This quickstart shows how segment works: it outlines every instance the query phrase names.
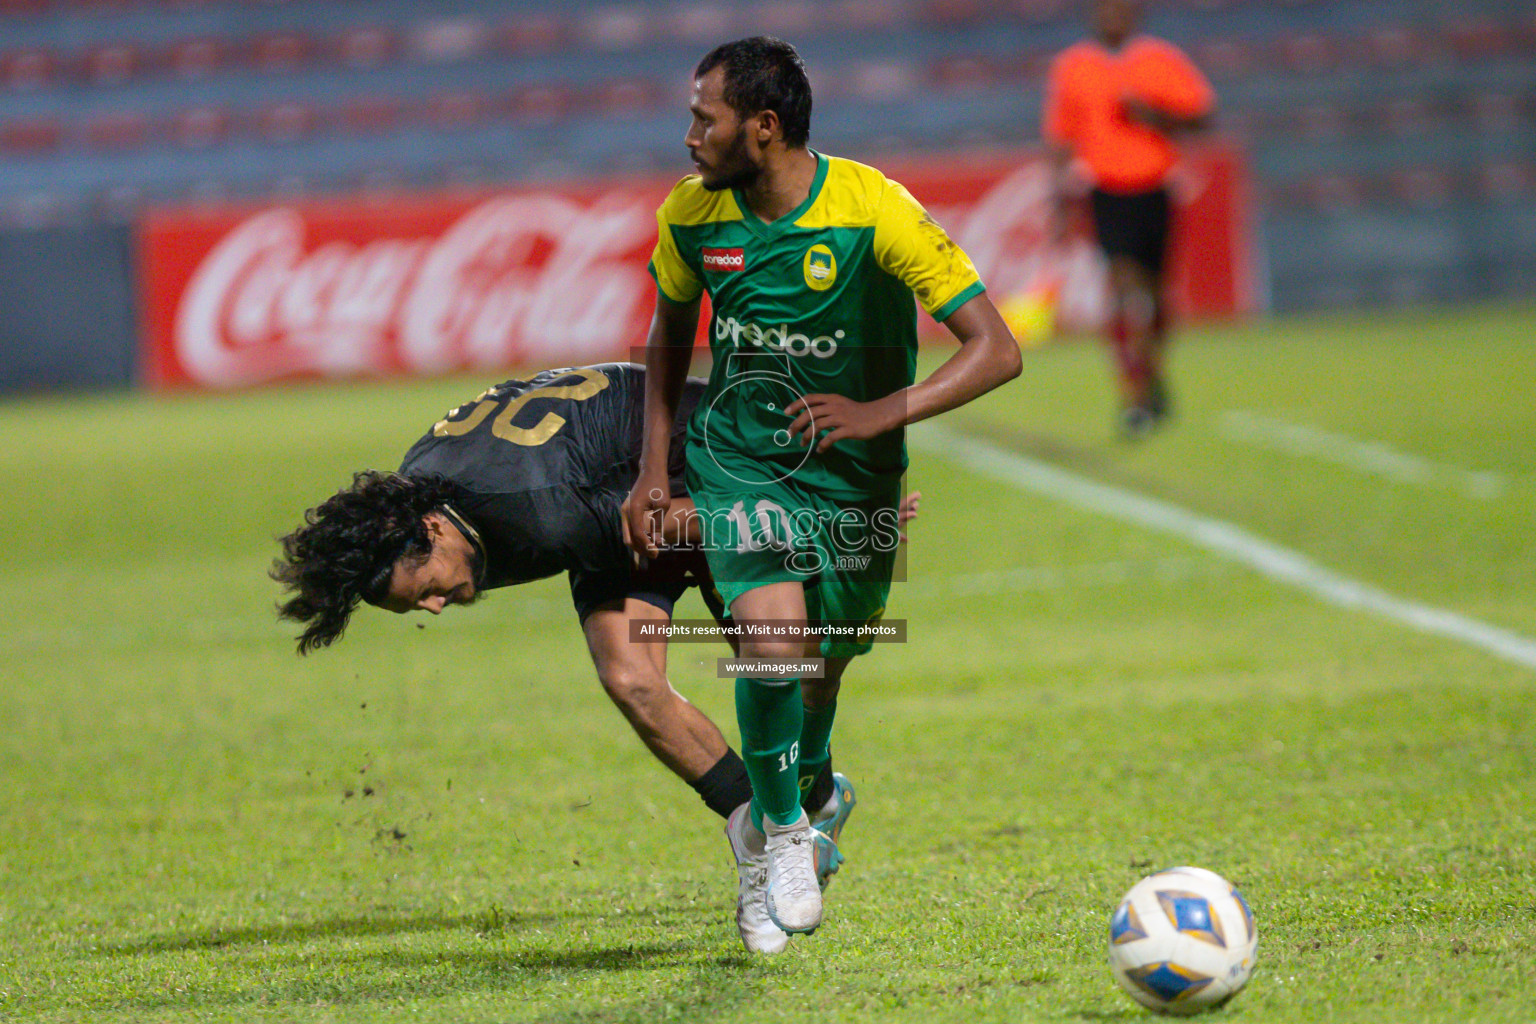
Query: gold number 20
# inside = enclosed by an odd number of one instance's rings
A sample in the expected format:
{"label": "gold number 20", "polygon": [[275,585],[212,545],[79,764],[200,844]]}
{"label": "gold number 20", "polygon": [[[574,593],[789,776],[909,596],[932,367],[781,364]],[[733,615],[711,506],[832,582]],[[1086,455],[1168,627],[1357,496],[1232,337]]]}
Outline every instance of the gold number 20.
{"label": "gold number 20", "polygon": [[[491,428],[494,435],[511,443],[530,447],[544,444],[568,422],[555,412],[548,412],[532,427],[516,427],[512,421],[525,405],[536,400],[565,398],[574,401],[585,401],[609,386],[610,380],[599,370],[591,368],[576,368],[567,373],[583,378],[580,383],[530,389],[508,402],[492,423]],[[460,420],[443,419],[433,426],[434,436],[461,436],[479,427],[500,401],[482,395],[468,415]]]}

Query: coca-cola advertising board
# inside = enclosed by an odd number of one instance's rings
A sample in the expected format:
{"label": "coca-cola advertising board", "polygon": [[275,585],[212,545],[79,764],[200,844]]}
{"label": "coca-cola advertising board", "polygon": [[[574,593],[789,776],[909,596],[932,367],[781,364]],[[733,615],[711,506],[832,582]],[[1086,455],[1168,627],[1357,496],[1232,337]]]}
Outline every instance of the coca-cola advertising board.
{"label": "coca-cola advertising board", "polygon": [[[161,387],[237,388],[280,380],[441,373],[531,366],[574,365],[623,357],[643,343],[655,296],[646,266],[655,240],[655,212],[674,180],[639,178],[500,190],[495,193],[156,211],[143,219],[138,237],[147,381]],[[1047,274],[1059,284],[1057,322],[1067,329],[1091,327],[1104,316],[1105,288],[1103,262],[1081,228],[1055,248],[1044,244],[1049,174],[1039,152],[992,152],[925,161],[886,162],[883,169],[910,189],[971,256],[996,302],[1030,290]],[[1214,145],[1189,156],[1174,186],[1181,208],[1171,284],[1177,307],[1194,316],[1228,316],[1252,309],[1245,172],[1237,151]]]}

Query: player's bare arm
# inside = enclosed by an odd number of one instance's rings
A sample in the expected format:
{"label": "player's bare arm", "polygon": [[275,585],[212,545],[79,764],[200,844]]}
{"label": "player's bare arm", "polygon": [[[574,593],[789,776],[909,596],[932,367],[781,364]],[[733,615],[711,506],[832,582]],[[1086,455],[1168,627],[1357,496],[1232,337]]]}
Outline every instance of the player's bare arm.
{"label": "player's bare arm", "polygon": [[679,304],[658,293],[655,312],[647,337],[644,430],[639,470],[635,485],[621,507],[625,541],[638,553],[655,558],[664,542],[664,522],[671,504],[667,464],[671,431],[686,380],[699,313],[699,300]]}
{"label": "player's bare arm", "polygon": [[944,412],[964,404],[1018,376],[1023,368],[1018,345],[990,299],[983,293],[964,303],[943,322],[960,343],[960,350],[923,381],[872,402],[860,402],[835,394],[804,395],[786,408],[786,413],[795,416],[789,430],[807,444],[820,434],[817,451],[823,451],[841,439],[867,439]]}

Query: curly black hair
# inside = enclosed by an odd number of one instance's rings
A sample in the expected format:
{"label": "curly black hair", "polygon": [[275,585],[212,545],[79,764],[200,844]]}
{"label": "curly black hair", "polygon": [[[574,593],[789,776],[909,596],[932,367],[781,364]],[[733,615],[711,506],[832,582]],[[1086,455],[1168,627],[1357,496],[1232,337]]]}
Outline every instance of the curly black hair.
{"label": "curly black hair", "polygon": [[376,604],[386,593],[394,566],[403,557],[425,562],[433,546],[423,516],[449,503],[454,487],[446,478],[434,476],[408,477],[393,473],[365,471],[354,474],[352,484],[305,513],[304,525],[280,539],[284,554],[273,562],[269,575],[294,596],[278,603],[279,616],[307,624],[297,640],[298,653],[305,654],[318,647],[328,646],[342,636],[352,612],[362,599]]}
{"label": "curly black hair", "polygon": [[719,65],[724,67],[724,101],[741,117],[748,118],[764,110],[774,110],[781,122],[784,143],[791,148],[804,147],[809,140],[812,105],[812,92],[805,65],[793,45],[772,37],[758,36],[718,45],[695,66],[694,78],[701,78]]}

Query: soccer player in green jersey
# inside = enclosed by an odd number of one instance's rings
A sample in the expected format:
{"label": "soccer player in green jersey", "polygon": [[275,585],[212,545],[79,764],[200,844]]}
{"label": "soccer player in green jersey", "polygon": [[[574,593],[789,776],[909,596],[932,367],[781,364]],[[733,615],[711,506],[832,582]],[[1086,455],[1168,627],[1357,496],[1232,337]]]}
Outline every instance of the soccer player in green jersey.
{"label": "soccer player in green jersey", "polygon": [[[639,474],[624,508],[626,536],[639,553],[655,558],[662,540],[657,526],[668,509],[667,442],[689,365],[703,293],[710,295],[712,372],[689,429],[686,478],[701,521],[706,556],[720,594],[743,629],[741,659],[769,664],[820,655],[821,678],[755,674],[735,681],[741,748],[755,796],[730,817],[726,830],[739,866],[737,922],[748,950],[776,953],[792,934],[814,931],[823,913],[812,865],[813,834],[798,798],[799,785],[826,761],[841,676],[852,657],[870,650],[866,635],[826,632],[828,624],[875,624],[883,616],[894,568],[905,425],[956,407],[1019,375],[1020,352],[968,259],[904,188],[872,168],[808,149],[811,93],[803,62],[790,44],[760,36],[718,46],[695,69],[686,144],[698,172],[677,184],[658,212],[658,240],[650,266],[659,291],[648,337],[645,427]],[[929,377],[914,384],[917,340],[915,300],[959,339],[961,349]]]}

